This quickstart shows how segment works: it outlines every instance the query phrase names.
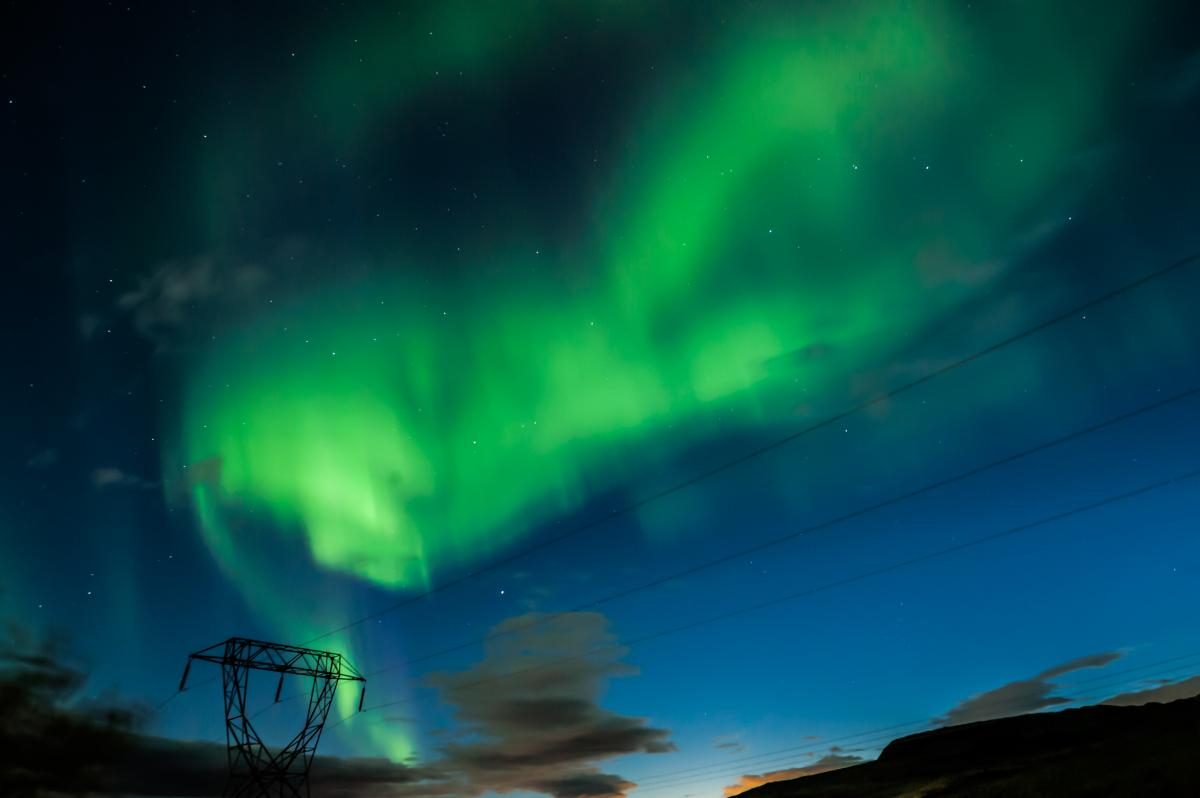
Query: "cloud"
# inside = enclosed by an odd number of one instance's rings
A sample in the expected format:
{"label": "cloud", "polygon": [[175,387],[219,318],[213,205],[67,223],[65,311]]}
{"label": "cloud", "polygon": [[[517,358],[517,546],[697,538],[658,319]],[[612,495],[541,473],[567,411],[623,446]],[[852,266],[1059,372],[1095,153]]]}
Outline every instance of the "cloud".
{"label": "cloud", "polygon": [[610,798],[624,795],[626,791],[633,788],[636,784],[614,775],[599,773],[581,773],[550,779],[530,782],[526,788],[561,798]]}
{"label": "cloud", "polygon": [[431,765],[462,782],[466,795],[521,790],[537,792],[560,798],[606,798],[623,795],[636,785],[619,776],[600,771],[601,760],[633,753],[662,753],[675,750],[667,730],[649,727],[643,718],[620,715],[602,707],[599,702],[609,678],[636,674],[634,669],[620,661],[627,651],[609,631],[607,619],[599,613],[572,613],[550,616],[533,613],[508,619],[494,628],[482,662],[463,672],[431,674],[428,681],[440,690],[445,701],[455,708],[465,743],[451,742],[443,748],[444,759]]}
{"label": "cloud", "polygon": [[1101,702],[1106,705],[1117,706],[1137,706],[1154,702],[1165,703],[1176,700],[1190,698],[1200,694],[1200,674],[1177,681],[1162,683],[1152,688],[1120,694]]}
{"label": "cloud", "polygon": [[1005,271],[1007,263],[999,259],[972,259],[956,251],[949,239],[941,239],[928,244],[916,254],[915,264],[919,274],[926,285],[933,287],[948,285],[976,288],[991,282]]}
{"label": "cloud", "polygon": [[247,264],[229,264],[208,256],[167,262],[160,266],[133,289],[121,295],[117,301],[117,307],[129,315],[136,330],[163,351],[178,347],[198,321],[213,314],[216,305],[247,300],[255,295],[267,278],[267,272],[258,266]]}
{"label": "cloud", "polygon": [[[227,778],[227,758],[225,744],[211,742],[179,741],[140,735],[130,735],[125,748],[108,762],[108,771],[103,782],[106,789],[117,794],[165,796],[193,796],[205,798],[222,794]],[[310,781],[315,791],[330,798],[370,798],[395,794],[396,790],[420,781],[426,777],[424,770],[377,758],[349,758],[318,756],[314,762]],[[426,791],[427,795],[444,794]]]}
{"label": "cloud", "polygon": [[[69,664],[56,645],[35,642],[20,630],[12,627],[0,645],[0,795],[18,796],[114,794],[168,796],[202,796],[214,798],[222,793],[227,773],[226,747],[223,743],[173,740],[139,733],[136,728],[150,715],[142,706],[80,701],[80,694],[87,680],[82,670]],[[313,769],[313,783],[329,798],[370,798],[393,794],[394,788],[428,779],[426,771],[385,760],[318,757]],[[436,785],[412,796],[439,794]]]}
{"label": "cloud", "polygon": [[1104,652],[1080,657],[1046,670],[1039,674],[1035,679],[1051,679],[1075,671],[1088,668],[1102,668],[1122,657],[1122,652]]}
{"label": "cloud", "polygon": [[1051,695],[1058,687],[1050,680],[1062,675],[1086,668],[1101,668],[1121,657],[1120,652],[1105,652],[1085,656],[1052,667],[1028,679],[1014,681],[989,691],[968,698],[934,721],[938,725],[950,726],[1022,714],[1061,704],[1070,703],[1069,697]]}
{"label": "cloud", "polygon": [[750,774],[742,775],[737,783],[724,788],[724,798],[730,798],[751,789],[773,782],[782,781],[814,775],[840,769],[863,762],[863,758],[831,752],[813,764],[808,766],[778,770],[760,774]]}
{"label": "cloud", "polygon": [[[620,661],[627,651],[609,631],[605,617],[595,613],[572,613],[554,616],[524,615],[497,625],[482,661],[466,671],[436,674],[430,678],[461,721],[457,733],[433,761],[416,767],[379,759],[318,757],[312,768],[313,789],[330,798],[421,798],[478,796],[488,792],[528,791],[560,798],[620,798],[637,785],[598,767],[603,760],[633,752],[656,753],[674,750],[666,730],[649,727],[643,719],[616,714],[598,703],[609,678],[636,672]],[[138,733],[135,727],[143,714],[136,708],[79,705],[74,698],[85,681],[81,672],[65,665],[49,651],[28,651],[28,645],[7,642],[0,646],[0,795],[78,795],[104,793],[137,796],[219,796],[226,780],[226,751],[222,743],[172,740]]]}
{"label": "cloud", "polygon": [[737,736],[729,735],[724,737],[720,737],[715,740],[713,744],[716,749],[727,751],[731,753],[741,752],[745,750],[745,746]]}
{"label": "cloud", "polygon": [[[0,766],[0,792],[6,795],[22,795],[22,786],[32,795],[53,794],[82,795],[100,793],[124,795],[215,798],[223,793],[227,777],[227,755],[224,743],[173,740],[134,732],[59,711],[52,722],[59,731],[52,737],[2,736],[8,750],[30,752],[18,758],[26,764],[21,768]],[[310,781],[320,794],[334,798],[370,798],[394,794],[397,789],[424,780],[425,771],[382,759],[317,756]],[[445,792],[426,790],[415,794],[437,795]]]}
{"label": "cloud", "polygon": [[82,704],[65,708],[77,695],[85,680],[80,671],[62,663],[57,651],[50,645],[34,645],[18,630],[10,628],[0,651],[0,795],[18,796],[40,794],[41,790],[68,793],[81,792],[96,780],[94,770],[119,754],[137,717],[133,711]]}
{"label": "cloud", "polygon": [[221,471],[223,464],[222,459],[218,456],[213,456],[192,463],[183,467],[187,471],[185,482],[189,488],[198,485],[220,486],[221,481]]}
{"label": "cloud", "polygon": [[105,489],[117,487],[150,489],[156,487],[156,483],[146,480],[115,467],[98,467],[91,473],[91,480],[94,486],[99,489]]}
{"label": "cloud", "polygon": [[30,457],[26,462],[27,467],[36,470],[42,470],[50,468],[58,462],[59,458],[59,454],[56,449],[47,447],[41,450]]}

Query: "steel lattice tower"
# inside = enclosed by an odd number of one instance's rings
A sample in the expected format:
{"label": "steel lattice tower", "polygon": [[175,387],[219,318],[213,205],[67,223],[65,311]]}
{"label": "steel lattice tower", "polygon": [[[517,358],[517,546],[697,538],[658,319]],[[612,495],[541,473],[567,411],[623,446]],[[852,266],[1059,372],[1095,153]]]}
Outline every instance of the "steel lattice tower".
{"label": "steel lattice tower", "polygon": [[[229,778],[224,794],[228,798],[309,798],[308,778],[318,742],[340,681],[355,681],[364,683],[358,704],[360,712],[365,696],[365,678],[338,653],[235,637],[190,655],[180,682],[180,691],[184,689],[192,663],[196,659],[221,665],[229,768]],[[273,754],[254,728],[247,713],[248,676],[253,669],[278,673],[279,679],[274,701],[279,702],[285,675],[309,677],[312,681],[304,727],[281,749]]]}

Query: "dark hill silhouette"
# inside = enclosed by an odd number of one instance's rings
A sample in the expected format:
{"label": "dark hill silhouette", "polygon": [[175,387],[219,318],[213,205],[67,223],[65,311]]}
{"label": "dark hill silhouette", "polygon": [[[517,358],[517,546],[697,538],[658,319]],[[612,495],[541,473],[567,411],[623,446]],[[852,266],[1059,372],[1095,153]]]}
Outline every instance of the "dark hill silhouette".
{"label": "dark hill silhouette", "polygon": [[1031,798],[1035,796],[1093,797],[1106,796],[1200,796],[1200,697],[1138,706],[1094,706],[1051,713],[1039,713],[943,728],[898,739],[888,745],[877,760],[832,772],[767,784],[740,794],[749,798],[894,798]]}

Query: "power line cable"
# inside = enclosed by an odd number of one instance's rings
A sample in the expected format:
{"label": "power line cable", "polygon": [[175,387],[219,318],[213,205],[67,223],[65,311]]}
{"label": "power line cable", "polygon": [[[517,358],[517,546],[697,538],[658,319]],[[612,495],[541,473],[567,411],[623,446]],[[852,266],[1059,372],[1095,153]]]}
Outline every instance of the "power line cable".
{"label": "power line cable", "polygon": [[412,658],[368,672],[367,677],[373,677],[395,669],[426,661],[521,631],[545,624],[569,614],[600,605],[747,556],[811,533],[825,529],[973,477],[985,472],[1037,454],[1200,394],[1200,388],[1193,388],[1157,400],[1055,438],[890,498],[833,518],[669,574],[631,588],[624,589],[577,606],[569,610],[547,615],[517,627],[490,634],[481,639],[470,641],[423,656]]}
{"label": "power line cable", "polygon": [[843,750],[829,753],[849,755],[857,751],[865,751],[883,747],[893,740],[928,730],[929,720],[924,720],[899,725],[896,729],[905,728],[909,730],[900,735],[887,731],[876,733],[864,732],[846,740],[829,739],[821,743],[814,742],[799,747],[791,754],[741,768],[726,769],[731,763],[712,766],[717,770],[709,773],[702,773],[662,782],[649,782],[630,777],[637,785],[636,794],[640,795],[705,782],[739,777],[751,770],[762,773],[777,770],[812,766],[814,762],[804,763],[798,760],[819,752],[826,752],[831,744]]}
{"label": "power line cable", "polygon": [[[1113,686],[1143,682],[1152,676],[1158,677],[1183,671],[1196,671],[1200,666],[1200,650],[1116,671],[1104,672],[1089,678],[1072,680],[1068,688],[1073,690],[1090,685],[1089,695],[1072,698],[1072,704],[1095,695],[1096,690],[1108,689]],[[811,747],[806,744],[774,750],[714,764],[654,774],[652,780],[735,764],[739,764]],[[899,728],[919,724],[928,724],[928,721],[911,721],[906,723],[860,733],[856,735],[889,731]],[[1129,680],[1128,675],[1148,670],[1153,672]],[[1025,700],[1021,698],[998,702],[996,706],[1003,706],[1011,702]],[[842,742],[839,738],[825,739],[823,743]],[[639,788],[649,783],[644,779],[639,782]]]}
{"label": "power line cable", "polygon": [[522,625],[490,634],[482,638],[468,641],[428,654],[410,658],[369,672],[368,677],[434,659],[542,625],[570,614],[603,605],[740,559],[887,508],[1079,439],[1172,404],[1200,395],[1200,388],[1192,388],[1108,418],[1091,425],[956,474],[837,516],[699,563],[634,586],[610,593],[563,611],[548,614]]}
{"label": "power line cable", "polygon": [[[894,730],[916,726],[932,729],[944,727],[930,720],[926,719],[860,732],[850,735],[783,748],[757,755],[700,766],[656,773],[637,779],[639,794],[744,774],[747,769],[776,768],[794,763],[797,754],[811,751],[826,750],[834,743],[840,748],[846,748],[840,744],[849,741],[852,746],[862,746],[881,739],[897,739],[890,736]],[[1143,682],[1151,676],[1160,676],[1186,669],[1194,672],[1200,663],[1155,670],[1149,674],[1133,678],[1112,679],[1180,660],[1200,658],[1200,651],[1129,669],[1103,674],[1098,678],[1076,681],[1069,689],[1105,680],[1106,685],[1095,685],[1087,694],[1074,696],[1066,704],[1056,705],[1064,708],[1103,697],[1112,698],[1106,691],[1119,687],[1129,687]],[[1026,698],[1017,698],[994,703],[994,707],[1020,707]],[[736,770],[725,770],[732,765],[743,765]]]}
{"label": "power line cable", "polygon": [[[631,503],[615,509],[605,516],[582,524],[564,533],[523,548],[441,584],[405,598],[374,612],[305,641],[306,646],[365,623],[504,566],[557,543],[576,536],[643,507],[782,447],[806,435],[836,423],[854,414],[907,392],[936,378],[1036,334],[1093,308],[1200,261],[1200,253],[1193,253],[981,349],[816,423],[800,429]],[[427,660],[477,644],[473,641],[412,660],[412,662]],[[158,705],[160,710],[181,694],[176,691]],[[653,584],[630,589],[629,593],[653,587]],[[601,598],[598,603],[614,600],[621,595]],[[860,511],[864,513],[880,508],[874,507]],[[217,681],[213,678],[194,686]],[[698,570],[713,566],[702,565]],[[661,581],[680,577],[673,576]]]}
{"label": "power line cable", "polygon": [[[846,753],[870,750],[878,743],[887,743],[899,738],[895,732],[905,730],[904,736],[942,727],[930,719],[923,719],[860,731],[718,763],[655,773],[637,779],[639,794],[646,794],[712,780],[737,777],[752,769],[765,772],[790,766],[803,767],[795,761],[797,756],[806,752],[828,750],[835,745]],[[1067,703],[1059,706],[1064,708],[1101,698],[1111,698],[1113,689],[1143,684],[1150,678],[1186,670],[1195,672],[1200,663],[1176,664],[1182,661],[1200,658],[1199,651],[1072,682],[1067,689],[1093,685],[1088,693],[1071,697]],[[1015,708],[1023,705],[1025,698],[1015,698],[997,702],[992,707],[1010,706]],[[1124,678],[1134,673],[1143,673],[1135,678]],[[735,770],[727,770],[732,765],[742,765]],[[1160,666],[1169,664],[1174,667],[1164,669]]]}
{"label": "power line cable", "polygon": [[[1023,533],[1200,477],[1200,468],[1195,468],[1177,475],[1143,484],[1137,487],[1042,517],[1036,520],[1009,527],[981,537],[941,548],[810,588],[785,594],[701,619],[670,627],[618,644],[601,646],[579,654],[555,659],[536,665],[457,684],[457,688],[478,686],[568,662],[575,661],[618,647],[629,647],[708,625],[769,607],[804,598],[945,557]],[[408,702],[403,699],[364,708],[362,713],[347,714],[329,727],[339,726],[361,714]]]}
{"label": "power line cable", "polygon": [[[843,748],[842,743],[862,744],[857,738],[878,736],[882,734],[892,734],[902,729],[908,729],[915,726],[929,726],[929,719],[917,720],[835,737],[808,741],[803,744],[781,748],[759,754],[736,758],[712,764],[655,773],[638,781],[638,788],[654,786],[663,781],[675,781],[675,777],[696,775],[702,771],[723,769],[732,765],[745,765],[749,767],[763,767],[761,760],[776,762],[782,754],[793,758],[795,754],[811,750],[825,749],[833,743]],[[710,777],[706,772],[703,777]]]}
{"label": "power line cable", "polygon": [[[1073,680],[1067,688],[1072,690],[1091,685],[1087,694],[1072,697],[1065,706],[1099,698],[1106,691],[1118,687],[1143,683],[1151,677],[1160,677],[1185,671],[1195,673],[1200,666],[1200,652],[1193,652],[1125,669],[1102,673],[1090,678]],[[661,778],[742,763],[783,753],[809,748],[805,745],[791,747],[740,759],[653,775],[649,781],[657,781]],[[1022,697],[996,702],[992,706],[1014,705],[1027,699]],[[887,727],[860,733],[871,734],[875,731],[889,731],[897,727]],[[913,721],[899,726],[921,724],[930,725],[929,721]],[[1130,679],[1128,675],[1148,670],[1152,672]],[[644,779],[638,782],[639,788],[651,784]],[[836,739],[827,739],[824,743],[841,742]],[[1172,667],[1163,668],[1164,664]],[[754,766],[761,767],[761,763]]]}
{"label": "power line cable", "polygon": [[1192,264],[1200,260],[1200,253],[1194,253],[1080,304],[970,354],[930,371],[916,379],[884,392],[815,423],[776,439],[621,507],[612,509],[603,517],[589,521],[558,535],[539,541],[461,575],[307,640],[301,645],[308,645],[373,620],[510,564],[551,546],[603,525],[615,518],[630,514],[646,506],[778,449],[814,432],[837,423],[857,413],[906,393],[939,377],[1016,343]]}

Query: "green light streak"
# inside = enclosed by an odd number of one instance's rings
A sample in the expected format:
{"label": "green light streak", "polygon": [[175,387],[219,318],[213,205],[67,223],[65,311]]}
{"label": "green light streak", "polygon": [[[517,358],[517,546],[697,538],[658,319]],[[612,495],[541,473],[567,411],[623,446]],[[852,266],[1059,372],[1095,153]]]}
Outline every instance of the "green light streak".
{"label": "green light streak", "polygon": [[[1093,137],[1106,79],[1117,67],[1125,12],[1096,12],[1102,33],[1085,53],[1034,49],[1029,60],[1053,72],[1046,92],[1027,92],[1028,75],[1006,76],[1000,56],[979,45],[985,36],[939,5],[883,3],[824,13],[813,20],[756,19],[737,27],[698,74],[686,77],[630,127],[628,158],[595,205],[593,241],[560,270],[589,276],[589,290],[570,295],[530,278],[532,261],[490,265],[487,294],[375,277],[351,286],[333,281],[294,303],[276,307],[220,337],[188,373],[180,437],[182,462],[219,458],[219,475],[195,497],[201,527],[213,553],[238,583],[255,584],[263,566],[249,561],[225,518],[251,512],[301,541],[319,566],[395,590],[428,587],[440,573],[502,552],[539,524],[576,508],[597,489],[614,486],[712,434],[784,424],[800,393],[816,396],[843,388],[847,373],[870,369],[979,289],[978,279],[931,278],[923,262],[956,269],[1004,258],[1065,173],[1061,164]],[[382,110],[407,101],[436,62],[464,68],[515,57],[539,13],[472,11],[455,5],[434,13],[438,45],[398,47],[385,30],[359,43],[370,56],[367,67],[330,66],[319,74],[314,95],[327,110],[345,101],[349,86],[364,110],[339,122],[337,136],[355,140]],[[1063,34],[1075,21],[1046,10],[1026,33],[1034,43]],[[383,730],[377,742],[396,757],[413,752],[406,734]],[[266,616],[294,625],[286,609],[264,598],[255,603]],[[946,110],[960,105],[977,112],[967,121]],[[397,273],[399,256],[376,271]]]}

